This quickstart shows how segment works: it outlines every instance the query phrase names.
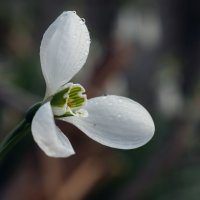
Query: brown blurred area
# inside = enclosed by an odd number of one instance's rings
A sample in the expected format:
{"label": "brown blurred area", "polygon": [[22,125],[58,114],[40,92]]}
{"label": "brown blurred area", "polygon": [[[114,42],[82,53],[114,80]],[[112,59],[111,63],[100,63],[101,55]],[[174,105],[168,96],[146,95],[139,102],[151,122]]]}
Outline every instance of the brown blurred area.
{"label": "brown blurred area", "polygon": [[74,78],[73,82],[80,82],[86,89],[89,98],[106,94],[113,94],[126,96],[144,105],[150,112],[155,122],[156,130],[154,138],[146,145],[140,148],[127,151],[117,150],[102,146],[91,140],[76,128],[57,121],[62,130],[69,138],[76,152],[74,156],[64,159],[57,159],[48,157],[39,149],[30,136],[15,147],[0,166],[0,200],[7,200],[116,200],[189,200],[199,200],[200,192],[200,139],[199,135],[200,109],[200,83],[199,79],[200,57],[200,2],[193,0],[125,0],[94,0],[74,1],[62,0],[58,1],[48,0],[30,0],[26,1],[18,0],[8,0],[0,2],[0,138],[4,137],[21,119],[29,106],[43,98],[45,86],[40,67],[39,58],[39,48],[42,35],[51,22],[64,10],[75,10],[80,16],[85,18],[90,34],[92,42],[88,59],[80,73]]}

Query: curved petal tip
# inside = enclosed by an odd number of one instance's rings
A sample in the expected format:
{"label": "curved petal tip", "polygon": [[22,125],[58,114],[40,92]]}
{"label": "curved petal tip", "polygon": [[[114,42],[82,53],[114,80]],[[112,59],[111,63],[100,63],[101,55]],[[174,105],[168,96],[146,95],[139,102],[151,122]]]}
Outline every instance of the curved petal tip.
{"label": "curved petal tip", "polygon": [[82,67],[86,61],[89,51],[90,42],[90,38],[88,30],[83,19],[80,18],[76,13],[72,11],[64,12],[49,26],[49,27],[44,34],[41,44],[40,51],[40,58],[41,62],[42,70],[46,83],[47,89],[46,94],[46,98],[51,95],[55,93],[58,89],[60,87],[69,81]]}
{"label": "curved petal tip", "polygon": [[33,137],[35,141],[38,145],[48,156],[55,157],[68,157],[74,154],[74,151],[72,146],[68,139],[55,124],[53,115],[50,104],[51,103],[47,102],[39,108],[39,109],[36,113],[33,119],[31,128],[32,130]]}

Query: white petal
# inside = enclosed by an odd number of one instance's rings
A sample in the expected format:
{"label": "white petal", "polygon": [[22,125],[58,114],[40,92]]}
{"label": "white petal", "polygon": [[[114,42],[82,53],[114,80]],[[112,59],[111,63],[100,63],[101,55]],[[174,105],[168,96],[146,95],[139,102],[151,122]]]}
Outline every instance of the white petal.
{"label": "white petal", "polygon": [[83,20],[74,12],[69,11],[67,12],[63,12],[49,27],[46,31],[43,37],[41,44],[40,51],[40,55],[42,70],[46,83],[47,89],[46,93],[46,97],[47,97],[55,93],[59,87],[66,83],[81,69],[85,62],[87,58],[89,50],[90,43],[90,39],[88,31],[86,26]]}
{"label": "white petal", "polygon": [[39,108],[34,117],[32,123],[32,127],[31,127],[34,140],[39,146],[48,156],[57,157],[67,157],[74,154],[74,151],[68,139],[55,124],[53,115],[49,101]]}
{"label": "white petal", "polygon": [[78,117],[72,117],[64,118],[63,120],[73,124],[81,130],[90,137],[96,141],[107,146],[123,149],[131,149],[139,147],[143,145],[149,141],[152,137],[155,130],[154,123],[150,115],[145,108],[136,102],[124,97],[114,96],[106,96],[104,97],[99,97],[90,99],[84,109],[88,110],[88,117],[84,118]]}

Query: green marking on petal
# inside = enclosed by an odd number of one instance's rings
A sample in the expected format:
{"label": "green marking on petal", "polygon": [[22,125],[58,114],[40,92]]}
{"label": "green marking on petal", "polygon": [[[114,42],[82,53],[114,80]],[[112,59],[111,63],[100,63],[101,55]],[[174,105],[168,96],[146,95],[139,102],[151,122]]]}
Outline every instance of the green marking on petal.
{"label": "green marking on petal", "polygon": [[66,113],[60,116],[57,116],[55,117],[60,118],[73,116],[75,115],[70,112],[66,112]]}
{"label": "green marking on petal", "polygon": [[86,95],[82,94],[86,91],[85,90],[82,86],[78,84],[73,84],[75,85],[72,85],[68,93],[69,97],[67,101],[67,105],[72,109],[76,108],[76,109],[81,107],[84,106],[87,100],[87,99]]}
{"label": "green marking on petal", "polygon": [[86,104],[87,100],[87,98],[85,94],[82,94],[86,91],[85,90],[81,85],[77,84],[69,84],[69,86],[60,91],[53,96],[51,100],[51,104],[53,112],[56,117],[63,117],[76,116],[85,117],[89,114],[84,109],[80,109]]}

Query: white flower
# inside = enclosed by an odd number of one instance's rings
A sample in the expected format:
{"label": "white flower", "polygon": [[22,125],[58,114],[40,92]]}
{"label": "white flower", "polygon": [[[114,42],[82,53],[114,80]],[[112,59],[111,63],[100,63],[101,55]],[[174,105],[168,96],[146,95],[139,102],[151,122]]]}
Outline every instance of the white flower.
{"label": "white flower", "polygon": [[39,146],[48,156],[57,157],[67,157],[75,153],[68,139],[55,124],[54,117],[61,120],[71,123],[77,127],[92,139],[106,146],[123,149],[131,149],[139,147],[145,144],[152,138],[155,129],[153,121],[146,109],[139,104],[127,98],[113,95],[98,97],[87,100],[84,88],[78,84],[68,83],[73,76],[81,69],[85,62],[89,52],[90,40],[89,34],[86,26],[83,20],[74,12],[63,12],[49,27],[45,33],[41,42],[40,55],[42,70],[46,83],[46,92],[43,105],[39,108],[34,117],[32,123],[32,132],[34,139]]}

